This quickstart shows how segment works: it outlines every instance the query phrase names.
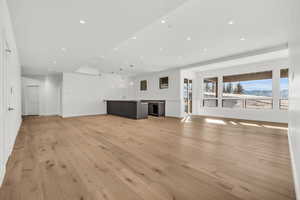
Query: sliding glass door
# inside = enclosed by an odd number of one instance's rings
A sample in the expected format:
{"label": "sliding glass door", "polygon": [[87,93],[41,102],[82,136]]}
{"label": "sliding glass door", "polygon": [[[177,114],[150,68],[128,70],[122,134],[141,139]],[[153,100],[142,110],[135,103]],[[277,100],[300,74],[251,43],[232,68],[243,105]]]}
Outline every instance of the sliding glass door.
{"label": "sliding glass door", "polygon": [[192,112],[192,80],[186,79],[184,79],[184,112],[188,114],[191,114]]}

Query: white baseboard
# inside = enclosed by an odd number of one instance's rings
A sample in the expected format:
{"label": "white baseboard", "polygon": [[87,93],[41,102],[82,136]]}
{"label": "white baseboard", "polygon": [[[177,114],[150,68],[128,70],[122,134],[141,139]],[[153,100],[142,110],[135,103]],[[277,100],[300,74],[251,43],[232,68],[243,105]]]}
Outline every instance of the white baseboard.
{"label": "white baseboard", "polygon": [[6,169],[5,165],[4,163],[0,170],[0,189],[2,185],[4,180]]}
{"label": "white baseboard", "polygon": [[3,166],[0,166],[0,187],[2,186],[4,179],[6,170],[6,166],[10,156],[11,156],[12,152],[13,152],[13,148],[15,145],[16,139],[20,131],[20,130],[22,123],[22,118],[20,118],[17,130],[15,131],[17,131],[14,143],[12,147],[11,148],[10,150],[9,148],[9,155],[8,155],[6,160],[2,163],[0,164]]}
{"label": "white baseboard", "polygon": [[295,156],[293,147],[292,142],[291,130],[292,132],[291,128],[289,128],[288,133],[289,146],[290,152],[291,161],[293,176],[295,191],[297,200],[298,199],[300,198],[300,187],[298,177],[298,171],[296,165]]}
{"label": "white baseboard", "polygon": [[62,115],[63,118],[68,118],[75,117],[86,116],[101,115],[105,115],[108,113],[86,113],[82,114],[76,114]]}
{"label": "white baseboard", "polygon": [[40,116],[57,116],[61,114],[58,113],[44,113],[40,114]]}
{"label": "white baseboard", "polygon": [[[39,116],[58,116],[62,114],[58,113],[39,113],[38,117]],[[31,115],[23,114],[21,115],[24,116],[29,116]]]}

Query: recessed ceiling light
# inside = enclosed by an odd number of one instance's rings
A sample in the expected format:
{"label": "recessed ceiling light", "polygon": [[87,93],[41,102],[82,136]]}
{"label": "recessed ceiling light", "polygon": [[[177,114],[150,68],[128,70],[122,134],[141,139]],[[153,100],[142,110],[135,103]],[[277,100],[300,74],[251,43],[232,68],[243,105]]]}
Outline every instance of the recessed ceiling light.
{"label": "recessed ceiling light", "polygon": [[187,40],[190,41],[191,39],[191,37],[187,37]]}
{"label": "recessed ceiling light", "polygon": [[79,23],[81,24],[85,24],[87,22],[84,20],[80,20]]}
{"label": "recessed ceiling light", "polygon": [[241,41],[245,41],[246,39],[243,37],[240,38]]}
{"label": "recessed ceiling light", "polygon": [[166,23],[166,20],[161,20],[162,25],[163,24]]}
{"label": "recessed ceiling light", "polygon": [[233,25],[235,23],[233,22],[235,21],[232,20],[228,21],[229,26],[230,25]]}
{"label": "recessed ceiling light", "polygon": [[131,38],[134,39],[134,40],[138,38],[134,36],[134,37]]}

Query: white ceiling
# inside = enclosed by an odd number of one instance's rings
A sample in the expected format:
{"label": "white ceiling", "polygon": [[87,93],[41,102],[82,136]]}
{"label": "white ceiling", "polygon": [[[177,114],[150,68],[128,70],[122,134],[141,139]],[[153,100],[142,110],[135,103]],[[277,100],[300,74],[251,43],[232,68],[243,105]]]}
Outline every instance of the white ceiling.
{"label": "white ceiling", "polygon": [[[30,74],[53,71],[74,71],[83,66],[97,68],[102,72],[114,72],[132,74],[163,70],[186,65],[211,59],[281,44],[287,43],[288,33],[288,2],[284,0],[228,0],[224,1],[216,0],[133,0],[128,1],[120,0],[51,0],[45,1],[37,0],[9,0],[8,3],[10,8],[15,29],[18,47],[24,74]],[[85,20],[86,24],[80,24],[79,20]],[[167,23],[161,23],[163,19]],[[227,23],[233,21],[232,25]]]}

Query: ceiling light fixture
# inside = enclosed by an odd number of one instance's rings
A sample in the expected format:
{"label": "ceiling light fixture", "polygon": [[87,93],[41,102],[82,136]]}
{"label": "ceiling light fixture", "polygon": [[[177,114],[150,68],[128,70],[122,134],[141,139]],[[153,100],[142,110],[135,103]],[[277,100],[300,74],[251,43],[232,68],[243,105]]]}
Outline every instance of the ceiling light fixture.
{"label": "ceiling light fixture", "polygon": [[233,22],[235,21],[231,20],[229,22],[228,20],[228,25],[233,25],[235,23]]}
{"label": "ceiling light fixture", "polygon": [[190,41],[191,39],[191,37],[187,37],[187,40]]}
{"label": "ceiling light fixture", "polygon": [[162,25],[163,24],[166,23],[166,20],[161,20]]}
{"label": "ceiling light fixture", "polygon": [[240,38],[241,41],[245,41],[246,39],[243,37]]}
{"label": "ceiling light fixture", "polygon": [[134,36],[134,37],[131,38],[134,39],[134,40],[138,38]]}
{"label": "ceiling light fixture", "polygon": [[79,23],[81,24],[85,24],[87,22],[84,20],[80,20]]}

